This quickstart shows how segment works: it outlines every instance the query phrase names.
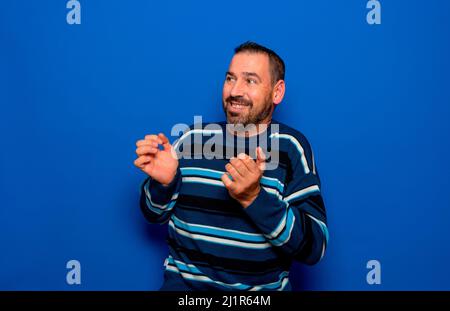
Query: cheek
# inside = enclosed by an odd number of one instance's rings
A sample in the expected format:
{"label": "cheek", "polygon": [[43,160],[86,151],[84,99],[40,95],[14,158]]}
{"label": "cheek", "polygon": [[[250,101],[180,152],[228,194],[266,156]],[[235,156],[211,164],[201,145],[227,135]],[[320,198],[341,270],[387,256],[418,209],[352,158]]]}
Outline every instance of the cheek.
{"label": "cheek", "polygon": [[228,97],[229,97],[231,89],[227,84],[224,84],[222,92],[222,95],[224,99]]}
{"label": "cheek", "polygon": [[261,91],[260,91],[254,90],[256,91],[252,91],[248,92],[248,96],[253,103],[254,106],[258,107],[263,104],[262,103],[264,98]]}

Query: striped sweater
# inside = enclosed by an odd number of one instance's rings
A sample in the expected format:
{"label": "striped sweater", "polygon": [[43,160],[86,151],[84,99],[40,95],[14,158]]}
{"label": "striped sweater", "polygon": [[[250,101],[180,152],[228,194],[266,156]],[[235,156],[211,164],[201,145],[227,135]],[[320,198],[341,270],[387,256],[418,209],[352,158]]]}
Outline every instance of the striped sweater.
{"label": "striped sweater", "polygon": [[[166,187],[149,177],[141,185],[140,207],[146,219],[152,223],[168,223],[168,238],[169,254],[165,262],[164,282],[160,290],[291,290],[289,272],[293,259],[308,264],[315,264],[323,257],[328,239],[325,210],[320,188],[320,182],[310,144],[301,133],[277,121],[272,121],[279,128],[274,132],[274,126],[268,127],[267,131],[258,135],[258,139],[265,139],[265,152],[278,155],[275,169],[265,170],[260,182],[261,190],[254,202],[245,209],[229,195],[221,179],[229,159],[225,155],[234,156],[243,151],[254,158],[253,145],[248,138],[226,135],[227,131],[225,122],[218,123],[218,128],[209,131],[207,125],[199,129],[192,128],[184,133],[174,145],[179,155],[179,165],[175,179]],[[224,157],[211,159],[206,151],[221,151]],[[216,138],[213,148],[208,142],[213,133]]]}

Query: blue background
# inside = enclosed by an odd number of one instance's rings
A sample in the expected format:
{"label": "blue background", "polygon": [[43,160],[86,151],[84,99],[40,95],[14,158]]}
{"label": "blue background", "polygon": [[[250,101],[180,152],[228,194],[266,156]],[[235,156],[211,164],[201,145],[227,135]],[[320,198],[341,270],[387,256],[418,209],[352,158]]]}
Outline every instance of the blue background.
{"label": "blue background", "polygon": [[[194,115],[202,115],[205,121],[222,120],[221,91],[224,76],[235,46],[247,40],[254,40],[276,50],[286,61],[287,94],[274,117],[304,132],[312,144],[320,173],[329,220],[330,244],[324,260],[312,268],[295,264],[292,274],[294,289],[350,290],[450,290],[450,194],[450,124],[450,0],[417,1],[382,0],[382,25],[367,25],[366,0],[327,1],[131,1],[81,0],[81,25],[67,25],[66,1],[4,1],[0,5],[0,290],[157,290],[162,282],[163,261],[168,251],[164,241],[166,227],[146,223],[138,208],[139,185],[146,176],[133,166],[135,142],[146,134],[162,131],[168,134],[175,123],[192,124]],[[66,264],[71,258],[81,262],[81,285],[67,285]],[[382,285],[368,285],[366,262],[372,259],[380,260]]]}

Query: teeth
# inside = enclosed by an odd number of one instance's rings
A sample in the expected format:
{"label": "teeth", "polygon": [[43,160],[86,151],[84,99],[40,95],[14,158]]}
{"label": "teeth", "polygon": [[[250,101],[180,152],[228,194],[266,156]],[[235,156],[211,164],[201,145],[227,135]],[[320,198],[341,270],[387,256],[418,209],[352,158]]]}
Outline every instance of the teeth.
{"label": "teeth", "polygon": [[246,105],[237,104],[233,104],[233,103],[230,105],[236,108],[243,109],[241,108],[246,107]]}

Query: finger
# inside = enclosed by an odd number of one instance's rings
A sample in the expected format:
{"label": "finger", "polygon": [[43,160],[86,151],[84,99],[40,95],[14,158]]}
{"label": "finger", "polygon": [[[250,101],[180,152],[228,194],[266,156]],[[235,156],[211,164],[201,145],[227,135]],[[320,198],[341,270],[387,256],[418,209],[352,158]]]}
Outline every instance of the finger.
{"label": "finger", "polygon": [[231,190],[233,187],[233,182],[228,175],[228,173],[227,175],[226,173],[221,176],[221,179],[224,184],[226,188]]}
{"label": "finger", "polygon": [[246,166],[242,161],[241,159],[236,158],[232,157],[234,158],[231,158],[229,164],[231,164],[242,177],[244,177],[248,175],[250,173]]}
{"label": "finger", "polygon": [[152,134],[153,135],[146,135],[145,138],[147,140],[156,140],[158,144],[162,144],[162,142],[161,138],[156,135]]}
{"label": "finger", "polygon": [[142,139],[137,141],[136,143],[136,147],[144,146],[145,145],[149,145],[154,147],[158,147],[158,140],[155,138],[150,138],[146,139]]}
{"label": "finger", "polygon": [[134,161],[134,165],[140,168],[141,168],[147,164],[151,162],[152,158],[152,156],[141,156]]}
{"label": "finger", "polygon": [[241,176],[242,177],[236,169],[232,164],[228,163],[225,167],[226,171],[230,174],[234,181],[238,181],[241,180]]}
{"label": "finger", "polygon": [[165,133],[159,133],[158,136],[161,140],[162,141],[162,145],[163,144],[169,143],[169,142],[168,138],[163,134]]}
{"label": "finger", "polygon": [[158,147],[158,142],[154,139],[149,139],[145,140],[146,139],[142,140],[138,140],[136,143],[137,148],[138,147],[148,145],[148,146],[152,146],[156,148]]}
{"label": "finger", "polygon": [[257,147],[256,150],[257,160],[256,158],[256,163],[258,167],[261,171],[264,171],[265,169],[266,162],[266,157],[261,147]]}
{"label": "finger", "polygon": [[163,147],[164,147],[164,150],[170,150],[171,146],[169,141],[167,137],[162,133],[160,133],[159,132],[158,137],[161,139]]}
{"label": "finger", "polygon": [[144,145],[145,146],[138,147],[136,150],[136,154],[139,156],[151,154],[155,154],[157,153],[159,149],[152,146]]}
{"label": "finger", "polygon": [[252,173],[256,173],[258,169],[257,165],[253,159],[249,156],[246,154],[242,153],[238,155],[238,157],[246,167],[249,172]]}

